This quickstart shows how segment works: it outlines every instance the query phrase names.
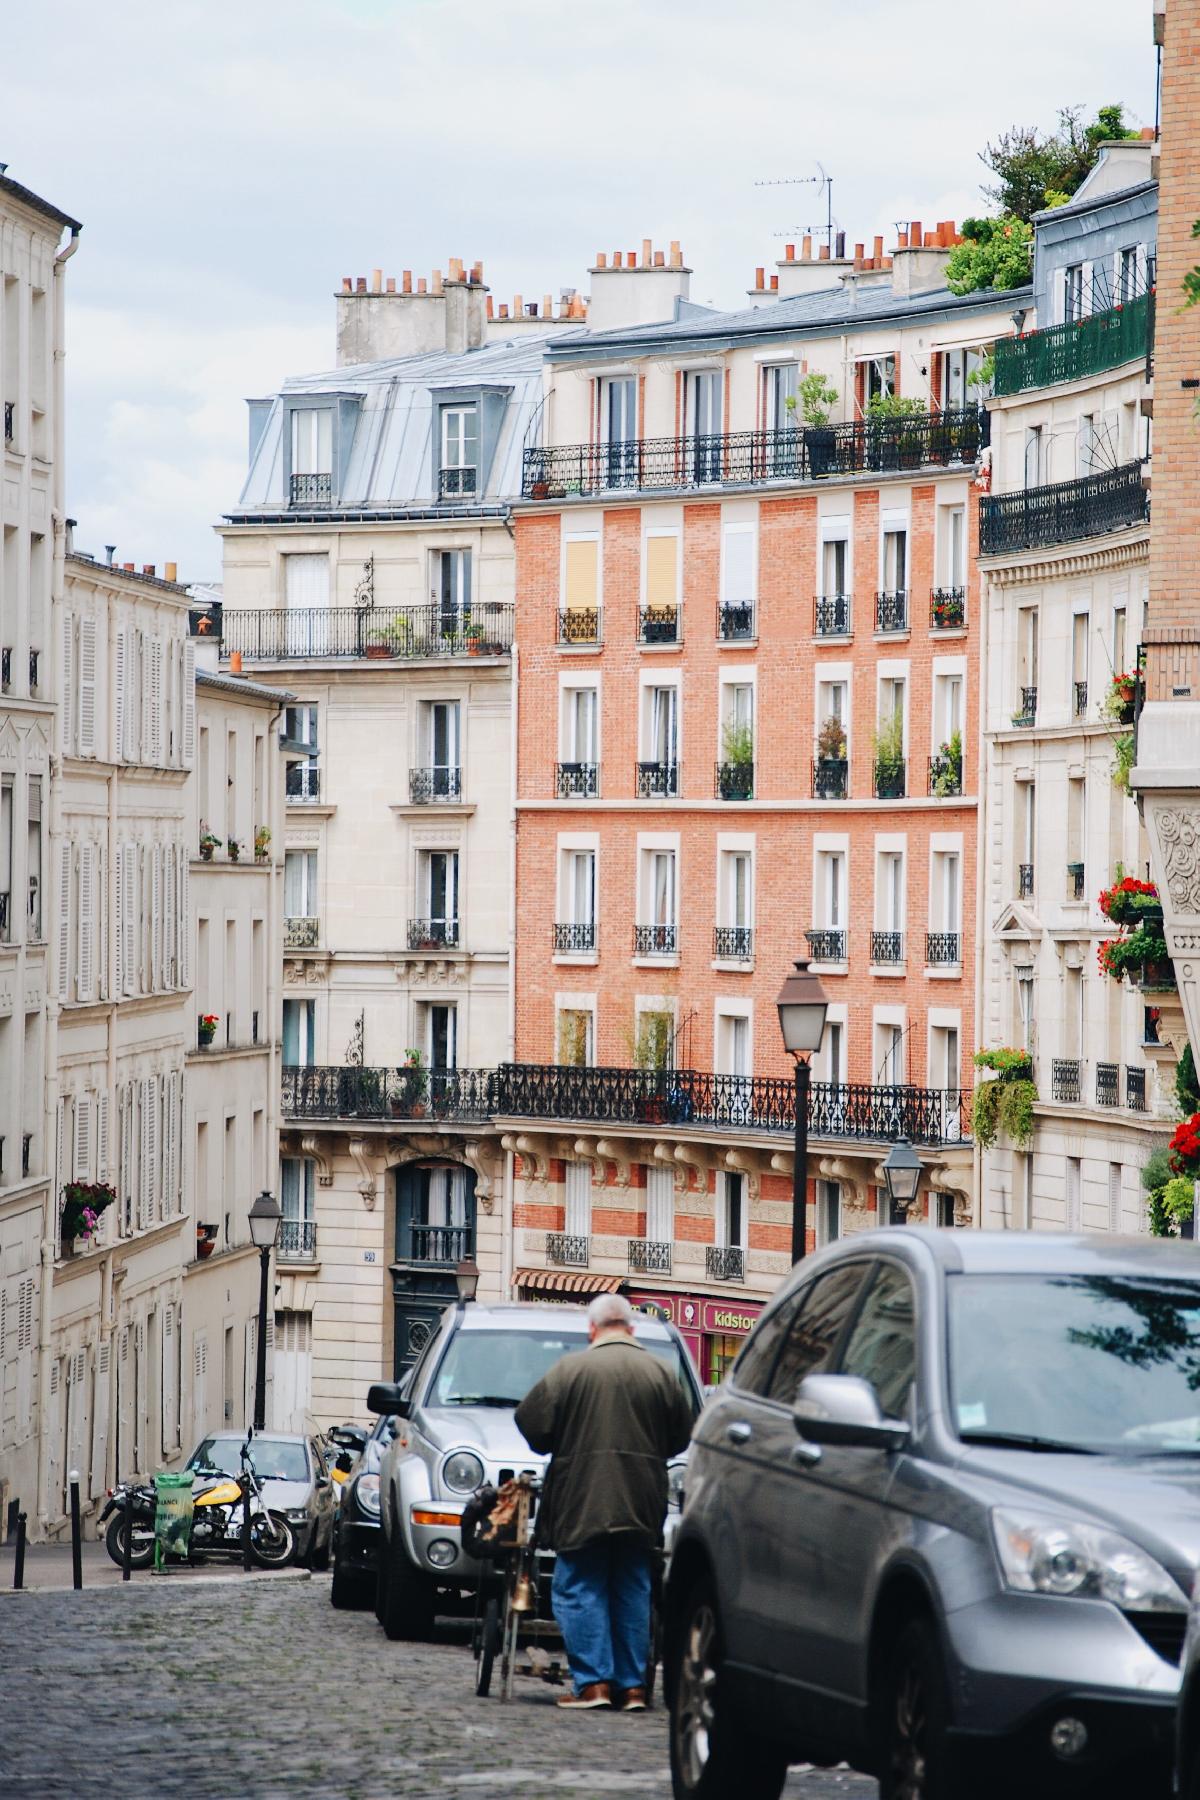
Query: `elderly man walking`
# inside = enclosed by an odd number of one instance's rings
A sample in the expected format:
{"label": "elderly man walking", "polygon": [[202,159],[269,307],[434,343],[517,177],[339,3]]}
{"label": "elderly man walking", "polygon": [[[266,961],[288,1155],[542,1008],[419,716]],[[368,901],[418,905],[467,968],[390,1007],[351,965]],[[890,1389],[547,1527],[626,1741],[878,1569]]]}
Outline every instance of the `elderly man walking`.
{"label": "elderly man walking", "polygon": [[529,1392],[516,1411],[516,1423],[533,1450],[551,1454],[539,1520],[539,1538],[558,1552],[551,1600],[565,1643],[574,1686],[557,1704],[579,1711],[614,1705],[625,1711],[644,1711],[651,1614],[651,1555],[660,1541],[667,1505],[667,1461],[687,1447],[693,1421],[692,1404],[670,1367],[634,1340],[632,1308],[622,1296],[604,1293],[588,1306],[589,1349],[561,1358]]}

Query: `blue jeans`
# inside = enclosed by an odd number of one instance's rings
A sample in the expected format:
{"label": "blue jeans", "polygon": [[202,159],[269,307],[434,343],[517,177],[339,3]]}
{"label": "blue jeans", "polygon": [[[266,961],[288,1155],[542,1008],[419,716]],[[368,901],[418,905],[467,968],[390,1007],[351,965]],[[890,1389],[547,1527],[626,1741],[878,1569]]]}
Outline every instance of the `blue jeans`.
{"label": "blue jeans", "polygon": [[623,1689],[645,1686],[650,1644],[651,1586],[651,1552],[643,1541],[620,1535],[597,1540],[569,1553],[558,1552],[552,1587],[553,1612],[562,1632],[576,1694],[589,1685],[604,1682]]}

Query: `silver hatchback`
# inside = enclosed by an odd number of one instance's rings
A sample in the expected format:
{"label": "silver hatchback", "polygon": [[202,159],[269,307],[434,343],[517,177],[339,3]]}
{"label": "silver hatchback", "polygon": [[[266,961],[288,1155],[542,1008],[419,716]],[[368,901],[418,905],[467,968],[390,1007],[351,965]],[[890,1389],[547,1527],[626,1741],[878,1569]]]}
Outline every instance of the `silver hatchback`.
{"label": "silver hatchback", "polygon": [[673,1787],[677,1800],[776,1800],[790,1761],[840,1762],[879,1776],[883,1800],[973,1800],[984,1793],[1165,1795],[1187,1609],[1200,1549],[1200,1262],[1194,1246],[1148,1240],[901,1229],[858,1235],[799,1267],[766,1312],[697,1426],[666,1598]]}

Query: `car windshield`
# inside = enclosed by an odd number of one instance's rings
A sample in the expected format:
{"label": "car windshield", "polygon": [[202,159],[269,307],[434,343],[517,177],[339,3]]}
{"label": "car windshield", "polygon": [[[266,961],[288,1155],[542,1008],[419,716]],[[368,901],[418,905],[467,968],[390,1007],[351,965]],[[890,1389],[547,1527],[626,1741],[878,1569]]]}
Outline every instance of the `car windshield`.
{"label": "car windshield", "polygon": [[[566,1354],[587,1348],[586,1333],[540,1328],[536,1330],[464,1330],[454,1333],[423,1404],[433,1407],[476,1406],[515,1407],[558,1359]],[[673,1339],[637,1339],[642,1346],[667,1364],[676,1374],[693,1402],[694,1389],[681,1362],[681,1352]]]}
{"label": "car windshield", "polygon": [[1017,1447],[1129,1455],[1200,1454],[1200,1283],[1176,1278],[1146,1278],[1107,1273],[1096,1275],[956,1275],[948,1281],[948,1357],[953,1420],[964,1443],[1011,1443]]}
{"label": "car windshield", "polygon": [[[309,1481],[308,1461],[303,1444],[266,1436],[254,1436],[250,1446],[250,1457],[259,1480],[274,1479],[302,1482]],[[240,1450],[244,1439],[235,1435],[214,1435],[204,1439],[193,1454],[186,1467],[198,1473],[207,1474],[221,1473],[236,1476],[240,1473]]]}

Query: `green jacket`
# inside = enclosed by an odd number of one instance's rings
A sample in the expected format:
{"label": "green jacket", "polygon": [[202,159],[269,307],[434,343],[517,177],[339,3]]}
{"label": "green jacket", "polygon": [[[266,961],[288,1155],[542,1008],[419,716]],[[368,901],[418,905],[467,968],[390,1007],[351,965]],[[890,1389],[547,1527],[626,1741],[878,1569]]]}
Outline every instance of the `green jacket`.
{"label": "green jacket", "polygon": [[551,1454],[538,1522],[538,1541],[568,1553],[594,1540],[614,1534],[631,1534],[653,1545],[660,1540],[667,1506],[666,1461],[684,1451],[690,1439],[694,1412],[680,1381],[666,1364],[631,1339],[612,1337],[560,1359],[528,1393],[516,1411],[515,1422],[534,1452]]}

